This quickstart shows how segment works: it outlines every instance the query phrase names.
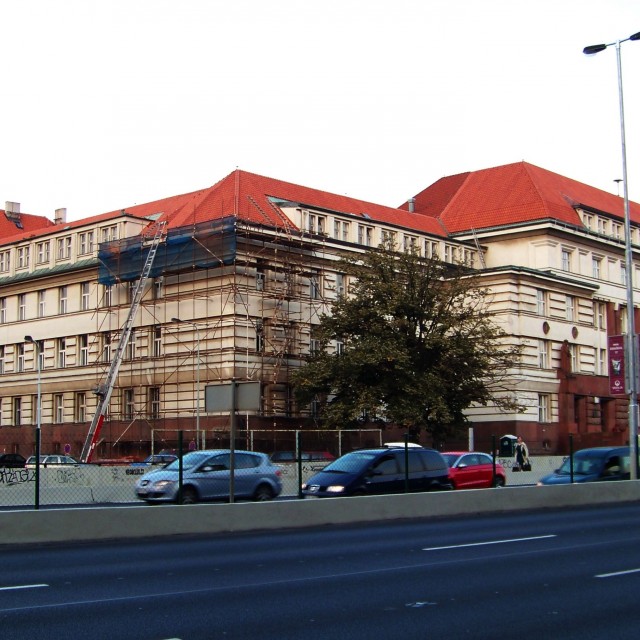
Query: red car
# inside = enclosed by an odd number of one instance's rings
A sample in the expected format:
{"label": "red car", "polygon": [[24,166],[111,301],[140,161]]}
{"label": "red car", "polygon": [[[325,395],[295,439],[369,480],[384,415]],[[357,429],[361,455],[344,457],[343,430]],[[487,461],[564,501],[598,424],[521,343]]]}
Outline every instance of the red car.
{"label": "red car", "polygon": [[458,451],[456,452],[446,452],[442,453],[449,466],[449,478],[455,489],[502,487],[506,485],[506,474],[502,465],[496,462],[495,467],[495,482],[493,476],[493,458],[487,453]]}

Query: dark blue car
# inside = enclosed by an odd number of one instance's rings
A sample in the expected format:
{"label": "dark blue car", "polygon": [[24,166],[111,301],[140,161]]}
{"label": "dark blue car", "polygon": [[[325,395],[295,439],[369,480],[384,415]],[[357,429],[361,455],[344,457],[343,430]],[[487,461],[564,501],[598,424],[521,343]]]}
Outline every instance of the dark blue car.
{"label": "dark blue car", "polygon": [[447,462],[440,453],[432,449],[417,447],[406,450],[402,448],[385,448],[360,450],[345,454],[328,465],[302,485],[302,494],[306,497],[330,497],[403,493],[406,488],[406,461],[408,455],[408,488],[409,492],[448,490],[452,488],[449,478]]}
{"label": "dark blue car", "polygon": [[[624,480],[630,479],[630,447],[596,447],[577,451],[573,457],[573,483],[579,483],[601,481]],[[571,482],[571,460],[567,457],[559,469],[550,474],[545,476],[538,481],[538,485],[548,485],[567,484]]]}

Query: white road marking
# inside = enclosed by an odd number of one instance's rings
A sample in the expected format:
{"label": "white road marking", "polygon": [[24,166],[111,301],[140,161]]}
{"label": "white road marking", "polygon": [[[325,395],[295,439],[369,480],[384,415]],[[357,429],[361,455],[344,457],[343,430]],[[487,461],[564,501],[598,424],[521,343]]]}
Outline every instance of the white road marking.
{"label": "white road marking", "polygon": [[501,544],[537,540],[557,537],[555,533],[547,535],[520,538],[499,540],[481,542],[437,547],[423,548],[422,551],[430,551],[454,549],[469,547],[475,547],[480,546]]}
{"label": "white road marking", "polygon": [[31,585],[24,585],[12,586],[0,587],[0,591],[4,591],[24,589],[40,588],[45,587],[49,587],[49,585],[47,584],[35,584]]}
{"label": "white road marking", "polygon": [[631,574],[640,572],[640,568],[636,569],[633,569],[622,571],[603,574],[596,575],[595,577],[598,578],[603,578],[616,577],[618,576]]}

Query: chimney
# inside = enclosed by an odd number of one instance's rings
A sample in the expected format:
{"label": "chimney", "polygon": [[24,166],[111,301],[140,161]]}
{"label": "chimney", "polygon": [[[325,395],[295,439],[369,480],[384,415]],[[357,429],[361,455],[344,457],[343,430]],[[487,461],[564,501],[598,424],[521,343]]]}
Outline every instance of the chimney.
{"label": "chimney", "polygon": [[415,203],[416,199],[412,197],[408,201],[408,211],[411,213],[415,212]]}
{"label": "chimney", "polygon": [[55,210],[54,224],[58,225],[66,223],[66,216],[67,212],[66,208],[59,208]]}
{"label": "chimney", "polygon": [[8,220],[17,221],[20,219],[20,203],[8,201],[5,201],[5,214]]}

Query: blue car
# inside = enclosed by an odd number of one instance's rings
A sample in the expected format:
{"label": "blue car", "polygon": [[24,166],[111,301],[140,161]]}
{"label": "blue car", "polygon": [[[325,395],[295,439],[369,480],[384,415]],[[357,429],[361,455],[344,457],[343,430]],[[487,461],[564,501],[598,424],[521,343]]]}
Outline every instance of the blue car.
{"label": "blue car", "polygon": [[[630,479],[630,447],[597,447],[584,449],[575,452],[573,458],[573,483],[579,483],[601,481],[624,480]],[[538,481],[538,485],[548,485],[569,484],[571,480],[571,460],[567,457],[559,469],[550,474],[545,476]]]}
{"label": "blue car", "polygon": [[403,448],[386,447],[378,449],[357,450],[346,454],[332,462],[302,485],[302,493],[304,497],[331,497],[401,493],[405,491],[407,479],[405,460],[408,455],[408,491],[413,492],[445,490],[452,489],[447,462],[440,453],[432,449],[418,447],[407,450]]}

